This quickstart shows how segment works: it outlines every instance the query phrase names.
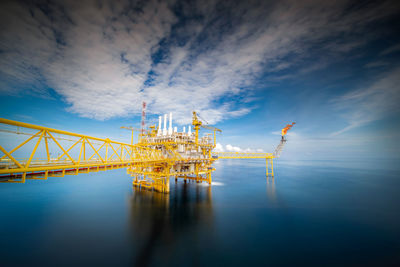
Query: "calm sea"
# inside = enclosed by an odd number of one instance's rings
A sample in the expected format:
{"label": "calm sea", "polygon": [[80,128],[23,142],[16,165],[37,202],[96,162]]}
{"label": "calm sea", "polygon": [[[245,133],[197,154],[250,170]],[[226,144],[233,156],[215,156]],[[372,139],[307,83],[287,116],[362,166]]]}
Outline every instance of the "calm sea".
{"label": "calm sea", "polygon": [[171,181],[171,193],[167,195],[137,190],[131,186],[131,179],[123,169],[74,176],[52,177],[45,181],[29,180],[24,184],[0,184],[0,266],[28,265],[33,266],[202,266],[369,266],[400,265],[400,178],[398,170],[385,168],[379,164],[342,164],[338,162],[303,162],[275,161],[275,179],[265,177],[264,160],[220,160],[213,175],[213,185]]}

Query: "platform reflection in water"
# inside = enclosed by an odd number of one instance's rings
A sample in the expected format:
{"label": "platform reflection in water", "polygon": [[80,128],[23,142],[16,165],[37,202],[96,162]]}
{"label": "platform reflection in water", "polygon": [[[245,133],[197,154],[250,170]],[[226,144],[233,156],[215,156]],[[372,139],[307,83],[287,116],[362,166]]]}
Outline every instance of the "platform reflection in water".
{"label": "platform reflection in water", "polygon": [[135,187],[130,202],[131,206],[130,208],[131,214],[130,219],[133,253],[132,252],[134,266],[145,266],[162,264],[175,262],[177,260],[183,261],[188,260],[193,263],[198,263],[202,260],[199,258],[200,247],[196,245],[203,236],[201,233],[211,233],[213,226],[213,216],[211,186],[207,185],[202,186],[195,183],[180,183],[173,185],[170,195],[146,190],[141,190]]}

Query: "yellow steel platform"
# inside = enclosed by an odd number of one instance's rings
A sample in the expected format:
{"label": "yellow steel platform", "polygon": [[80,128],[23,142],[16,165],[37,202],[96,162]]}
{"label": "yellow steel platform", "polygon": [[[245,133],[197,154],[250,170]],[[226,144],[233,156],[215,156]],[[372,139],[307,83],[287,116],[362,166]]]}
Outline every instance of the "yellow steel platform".
{"label": "yellow steel platform", "polygon": [[[153,127],[145,133],[140,135],[139,142],[135,144],[130,144],[114,141],[107,138],[99,138],[46,127],[0,118],[0,124],[5,127],[2,131],[8,135],[9,140],[16,140],[16,134],[30,136],[12,148],[6,138],[0,139],[0,150],[3,154],[0,158],[0,182],[18,182],[23,183],[27,179],[46,179],[50,177],[113,169],[118,168],[127,168],[127,173],[133,177],[133,185],[168,193],[169,189],[169,181],[170,177],[192,180],[211,183],[211,173],[215,170],[212,165],[215,160],[222,159],[266,159],[266,176],[273,176],[273,164],[274,154],[268,153],[211,152],[216,143],[215,132],[221,130],[208,126],[203,128],[214,130],[214,141],[207,137],[199,138],[199,130],[202,125],[194,112],[193,123],[195,132],[191,135],[179,133],[174,133],[167,136],[160,136]],[[24,157],[13,157],[18,152]],[[37,152],[40,147],[43,155]]]}

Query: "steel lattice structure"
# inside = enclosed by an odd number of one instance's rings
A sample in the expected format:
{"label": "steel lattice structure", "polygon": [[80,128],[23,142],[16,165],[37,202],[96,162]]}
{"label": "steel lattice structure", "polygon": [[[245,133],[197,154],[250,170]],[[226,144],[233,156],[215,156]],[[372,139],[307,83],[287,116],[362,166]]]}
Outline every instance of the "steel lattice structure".
{"label": "steel lattice structure", "polygon": [[[75,175],[84,172],[89,172],[119,168],[127,168],[127,173],[133,177],[133,185],[166,193],[169,193],[169,182],[171,178],[211,183],[212,182],[211,173],[215,170],[212,163],[219,159],[266,159],[266,176],[273,176],[273,159],[278,156],[286,141],[283,136],[279,147],[279,153],[251,153],[229,152],[212,152],[216,145],[216,132],[222,131],[212,126],[202,124],[194,111],[192,122],[194,133],[179,132],[172,130],[172,118],[170,114],[170,129],[166,132],[166,115],[164,119],[164,130],[161,132],[161,118],[157,131],[153,125],[147,130],[140,133],[138,143],[130,144],[65,131],[0,118],[0,122],[3,126],[17,127],[17,131],[1,130],[9,134],[22,134],[31,136],[12,148],[1,138],[0,149],[3,153],[0,159],[0,182],[11,182],[24,183],[26,179],[46,179],[53,176]],[[209,135],[199,138],[199,133],[200,127],[214,131],[213,139]],[[38,147],[42,147],[44,156],[37,155]],[[21,152],[24,157],[14,157],[15,152]],[[134,128],[123,127],[132,130],[132,136]],[[58,153],[55,158],[54,153]]]}

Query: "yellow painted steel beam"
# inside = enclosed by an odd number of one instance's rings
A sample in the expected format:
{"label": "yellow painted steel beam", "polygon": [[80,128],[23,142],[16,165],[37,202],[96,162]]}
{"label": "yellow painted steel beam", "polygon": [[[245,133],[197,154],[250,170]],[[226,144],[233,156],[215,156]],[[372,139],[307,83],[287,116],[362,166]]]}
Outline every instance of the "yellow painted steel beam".
{"label": "yellow painted steel beam", "polygon": [[48,163],[50,160],[50,155],[49,150],[47,137],[47,133],[46,132],[44,137],[45,139],[45,144],[47,159]]}
{"label": "yellow painted steel beam", "polygon": [[95,149],[91,143],[91,141],[90,143],[88,138],[87,141],[91,147],[94,151],[95,152],[88,160],[92,159],[92,158],[96,153],[97,155],[102,162],[105,162],[105,160],[100,156],[98,152],[99,152],[102,147],[103,147],[105,143],[102,144],[98,149],[98,150]]}
{"label": "yellow painted steel beam", "polygon": [[122,144],[131,146],[129,144],[125,144],[121,142],[116,141],[112,141],[108,139],[99,138],[75,133],[56,129],[40,126],[21,122],[0,118],[0,123],[5,124],[21,127],[40,130],[45,130],[49,132],[66,135],[78,137],[86,137],[84,138],[100,141],[106,142],[107,141],[117,144]]}
{"label": "yellow painted steel beam", "polygon": [[110,162],[106,164],[104,163],[100,163],[102,164],[96,163],[88,164],[82,163],[78,165],[48,165],[36,167],[32,167],[26,168],[22,166],[20,168],[10,169],[0,169],[0,174],[7,174],[20,173],[33,172],[37,172],[49,170],[55,170],[72,169],[90,167],[95,167],[100,166],[98,167],[116,165],[120,164],[127,165],[131,163],[129,162],[120,162],[116,161],[114,162]]}
{"label": "yellow painted steel beam", "polygon": [[[24,167],[13,157],[11,157],[13,156],[9,153],[0,145],[0,150],[15,163],[18,167],[22,169]],[[0,171],[1,173],[1,169]]]}
{"label": "yellow painted steel beam", "polygon": [[50,170],[60,170],[65,169],[87,167],[92,167],[112,165],[121,164],[143,164],[158,163],[162,163],[167,162],[163,159],[150,159],[146,161],[142,159],[131,160],[121,161],[97,162],[94,163],[82,162],[78,164],[76,162],[73,164],[65,164],[61,163],[59,164],[53,163],[47,164],[47,161],[43,161],[43,165],[32,167],[27,167],[29,168],[23,166],[7,152],[4,148],[0,146],[0,150],[8,156],[11,156],[11,160],[18,166],[18,168],[14,168],[0,169],[0,174],[10,174],[15,173],[32,172]]}
{"label": "yellow painted steel beam", "polygon": [[125,149],[128,154],[129,154],[130,158],[134,157],[132,156],[133,152],[133,149],[131,154],[131,152],[130,152],[126,146],[124,146]]}
{"label": "yellow painted steel beam", "polygon": [[25,166],[25,168],[28,168],[33,157],[36,152],[37,149],[40,143],[45,131],[43,130],[33,150]]}
{"label": "yellow painted steel beam", "polygon": [[72,158],[59,143],[52,135],[48,130],[47,133],[53,140],[58,146],[65,154],[75,165],[76,163]]}
{"label": "yellow painted steel beam", "polygon": [[77,163],[79,164],[81,161],[82,152],[84,148],[84,147],[83,143],[84,145],[83,141],[82,143],[80,151],[79,156]]}
{"label": "yellow painted steel beam", "polygon": [[118,154],[117,150],[118,150],[120,149],[115,150],[113,146],[111,144],[110,142],[110,146],[114,152],[112,156],[110,157],[111,159],[114,154],[121,160],[123,159],[121,159],[122,155],[120,157]]}
{"label": "yellow painted steel beam", "polygon": [[[35,134],[33,135],[22,143],[10,151],[9,154],[11,154],[20,148],[31,140],[35,137],[39,135],[41,132],[41,130],[39,131]],[[0,159],[0,160],[4,158],[5,158],[6,155],[3,155]]]}
{"label": "yellow painted steel beam", "polygon": [[[81,141],[83,137],[82,137],[74,143],[71,147],[66,150],[66,152],[68,152],[74,147]],[[57,156],[57,160],[61,159],[65,154],[66,156],[65,151],[63,154],[58,157]]]}
{"label": "yellow painted steel beam", "polygon": [[218,159],[243,159],[262,158],[274,158],[274,155],[271,153],[256,153],[238,152],[212,152],[212,155],[218,157]]}

